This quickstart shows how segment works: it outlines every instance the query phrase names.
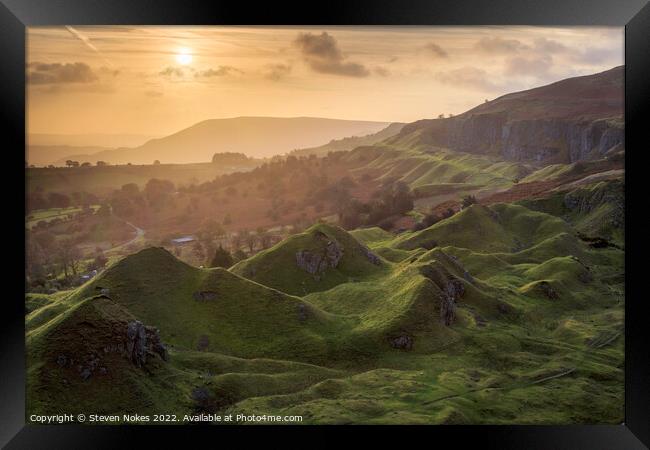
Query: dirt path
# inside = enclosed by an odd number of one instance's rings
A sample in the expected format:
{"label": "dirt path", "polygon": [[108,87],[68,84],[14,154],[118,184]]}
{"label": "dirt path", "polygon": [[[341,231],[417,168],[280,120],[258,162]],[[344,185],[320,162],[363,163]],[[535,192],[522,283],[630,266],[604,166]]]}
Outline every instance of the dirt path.
{"label": "dirt path", "polygon": [[107,252],[112,252],[126,247],[130,245],[143,238],[145,234],[145,229],[140,228],[128,221],[124,220],[125,223],[134,229],[136,233],[135,237],[125,243],[119,244],[110,248],[105,251]]}

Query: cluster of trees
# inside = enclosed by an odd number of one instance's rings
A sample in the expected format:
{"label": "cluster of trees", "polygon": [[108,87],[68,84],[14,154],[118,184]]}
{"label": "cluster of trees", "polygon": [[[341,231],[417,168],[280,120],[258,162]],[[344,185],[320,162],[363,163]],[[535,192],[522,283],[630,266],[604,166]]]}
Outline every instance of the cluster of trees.
{"label": "cluster of trees", "polygon": [[212,163],[216,164],[229,165],[244,164],[249,162],[249,158],[245,154],[241,153],[229,152],[223,152],[219,153],[215,153],[212,158]]}
{"label": "cluster of trees", "polygon": [[108,201],[113,211],[118,217],[127,218],[131,218],[143,212],[146,207],[150,207],[157,211],[164,207],[173,206],[173,194],[175,191],[175,186],[171,181],[153,178],[148,181],[142,191],[136,183],[130,183],[123,185],[120,189],[113,191]]}
{"label": "cluster of trees", "polygon": [[374,199],[368,202],[361,202],[357,200],[342,196],[340,206],[338,210],[339,222],[341,226],[347,229],[353,229],[362,226],[379,226],[385,229],[392,228],[391,217],[403,214],[413,209],[413,196],[408,186],[402,182],[389,181],[382,186],[379,190],[375,192]]}
{"label": "cluster of trees", "polygon": [[[441,212],[437,212],[433,211],[426,215],[425,215],[423,219],[414,225],[413,231],[418,231],[429,227],[441,221],[454,215],[455,213],[454,209],[448,207],[445,211]],[[461,198],[460,203],[460,210],[467,208],[472,205],[478,203],[478,201],[474,195],[466,195]]]}
{"label": "cluster of trees", "polygon": [[77,239],[67,237],[58,239],[54,234],[48,231],[42,231],[30,235],[26,243],[27,256],[26,261],[26,281],[31,292],[44,291],[50,288],[57,289],[76,284],[83,270],[100,270],[105,267],[108,261],[101,248],[96,248],[92,261],[83,268],[84,256],[78,245]]}
{"label": "cluster of trees", "polygon": [[26,208],[27,212],[43,209],[58,208],[66,208],[74,206],[86,208],[93,204],[99,203],[98,197],[93,194],[85,192],[74,192],[68,195],[63,193],[55,192],[46,193],[42,188],[37,188],[36,190],[27,194],[26,203]]}
{"label": "cluster of trees", "polygon": [[422,230],[431,226],[437,223],[442,220],[450,217],[455,214],[454,209],[449,208],[441,213],[431,212],[423,217],[424,218],[413,226],[413,231],[417,231]]}

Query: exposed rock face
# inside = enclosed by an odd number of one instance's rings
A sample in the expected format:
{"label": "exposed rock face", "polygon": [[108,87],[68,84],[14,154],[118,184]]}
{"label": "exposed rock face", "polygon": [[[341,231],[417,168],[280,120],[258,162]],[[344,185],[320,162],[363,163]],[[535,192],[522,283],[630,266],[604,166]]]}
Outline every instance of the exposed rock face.
{"label": "exposed rock face", "polygon": [[362,250],[367,259],[373,264],[376,265],[381,265],[381,259],[366,247],[362,245]]}
{"label": "exposed rock face", "polygon": [[307,318],[307,309],[305,305],[306,304],[300,303],[298,309],[298,317],[301,322],[305,321]]}
{"label": "exposed rock face", "polygon": [[570,163],[575,161],[602,158],[611,148],[624,143],[624,129],[620,124],[606,120],[576,122],[556,119],[544,120],[545,119],[509,121],[504,114],[479,114],[446,119],[435,119],[428,124],[428,129],[423,135],[427,143],[469,153],[496,154],[507,160],[556,163]]}
{"label": "exposed rock face", "polygon": [[559,294],[557,292],[548,282],[544,281],[542,281],[539,285],[541,290],[547,298],[554,300],[559,298]]}
{"label": "exposed rock face", "polygon": [[444,147],[463,152],[497,155],[512,161],[555,163],[565,163],[602,158],[611,149],[624,146],[623,105],[623,90],[624,72],[622,66],[608,71],[588,76],[571,78],[530,90],[512,93],[478,106],[469,111],[451,118],[421,120],[404,126],[398,135],[391,139],[399,140],[416,135],[421,144]]}
{"label": "exposed rock face", "polygon": [[147,354],[157,354],[165,361],[169,358],[165,345],[161,342],[158,330],[152,327],[146,327],[138,320],[128,323],[127,330],[126,354],[136,366],[141,367],[146,363]]}
{"label": "exposed rock face", "polygon": [[413,346],[413,340],[410,336],[406,335],[401,335],[390,340],[391,346],[396,349],[411,350]]}
{"label": "exposed rock face", "polygon": [[144,326],[140,321],[135,321],[128,324],[127,333],[127,346],[126,350],[129,357],[136,366],[140,367],[146,363],[146,334]]}
{"label": "exposed rock face", "polygon": [[584,214],[590,213],[605,204],[610,205],[612,208],[603,221],[606,224],[614,227],[619,228],[624,226],[625,212],[625,195],[623,182],[612,182],[604,185],[597,189],[576,189],[566,194],[564,198],[564,204],[567,209]]}
{"label": "exposed rock face", "polygon": [[313,275],[318,279],[320,275],[324,273],[329,268],[336,268],[343,255],[343,247],[334,240],[328,240],[323,251],[318,253],[306,250],[301,250],[296,253],[296,263],[300,268]]}
{"label": "exposed rock face", "polygon": [[441,321],[445,326],[449,326],[454,322],[456,314],[456,302],[464,293],[464,286],[460,280],[454,279],[450,279],[444,287],[440,305],[440,315]]}

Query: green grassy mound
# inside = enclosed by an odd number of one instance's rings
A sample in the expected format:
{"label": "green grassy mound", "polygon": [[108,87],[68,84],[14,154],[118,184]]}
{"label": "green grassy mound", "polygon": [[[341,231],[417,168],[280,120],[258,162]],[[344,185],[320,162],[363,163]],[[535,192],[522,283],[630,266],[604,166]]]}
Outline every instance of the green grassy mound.
{"label": "green grassy mound", "polygon": [[625,241],[624,226],[624,191],[625,187],[623,179],[597,182],[567,191],[558,192],[546,198],[520,201],[520,204],[531,209],[549,213],[562,218],[571,224],[577,232],[591,238],[598,237],[608,240],[619,246],[624,246]]}
{"label": "green grassy mound", "polygon": [[31,413],[57,414],[65,407],[66,412],[75,414],[93,412],[108,414],[133,411],[135,406],[138,412],[162,410],[185,404],[176,384],[164,382],[165,377],[172,376],[172,372],[158,356],[148,355],[145,368],[138,368],[124,355],[127,326],[136,318],[124,308],[110,299],[100,296],[88,298],[71,307],[45,325],[27,334],[28,364],[28,382],[27,399]]}
{"label": "green grassy mound", "polygon": [[[303,423],[540,424],[565,423],[619,423],[623,416],[623,249],[619,246],[594,247],[580,238],[577,229],[594,210],[564,210],[564,197],[514,205],[472,206],[422,231],[396,235],[374,228],[346,232],[332,225],[318,224],[237,265],[230,270],[196,268],[183,263],[164,250],[153,247],[120,260],[90,282],[73,291],[26,296],[29,412],[77,411],[154,413],[163,411],[178,414],[201,412],[302,415]],[[167,361],[153,354],[141,368],[120,352],[103,352],[107,342],[114,342],[136,318],[146,325],[157,327],[170,355]],[[296,252],[335,257],[336,265],[314,275],[297,264]],[[85,366],[99,356],[98,369],[84,380],[76,362]],[[583,198],[589,199],[601,188],[589,187]],[[600,208],[608,201],[585,201]]]}
{"label": "green grassy mound", "polygon": [[569,226],[560,219],[550,215],[533,211],[520,206],[507,204],[499,204],[488,207],[482,205],[474,204],[449,218],[437,223],[426,229],[414,233],[406,234],[395,239],[393,246],[400,249],[413,249],[419,247],[430,248],[450,245],[456,247],[471,249],[475,251],[488,253],[501,252],[514,252],[522,250],[557,234],[570,231]]}
{"label": "green grassy mound", "polygon": [[[303,233],[291,236],[273,247],[263,251],[246,260],[239,262],[229,270],[233,273],[293,295],[305,295],[311,292],[326,290],[344,282],[364,280],[386,274],[386,263],[379,258],[374,263],[368,255],[368,249],[343,229],[329,224],[316,224]],[[325,258],[329,242],[335,243],[343,252],[335,267],[328,266],[322,273],[311,273],[298,265],[297,254],[305,251]]]}

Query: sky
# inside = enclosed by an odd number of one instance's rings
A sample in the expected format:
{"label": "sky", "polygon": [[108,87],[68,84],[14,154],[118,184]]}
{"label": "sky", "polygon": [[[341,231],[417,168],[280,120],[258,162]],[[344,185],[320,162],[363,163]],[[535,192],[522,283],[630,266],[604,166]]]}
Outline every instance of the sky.
{"label": "sky", "polygon": [[137,134],[163,137],[206,119],[250,116],[297,117],[303,116],[395,122],[410,122],[443,114],[458,114],[478,104],[510,92],[531,88],[569,77],[596,73],[623,64],[624,32],[621,27],[584,27],[558,28],[536,27],[293,27],[69,26],[65,27],[29,27],[27,33],[27,125],[29,134]]}

